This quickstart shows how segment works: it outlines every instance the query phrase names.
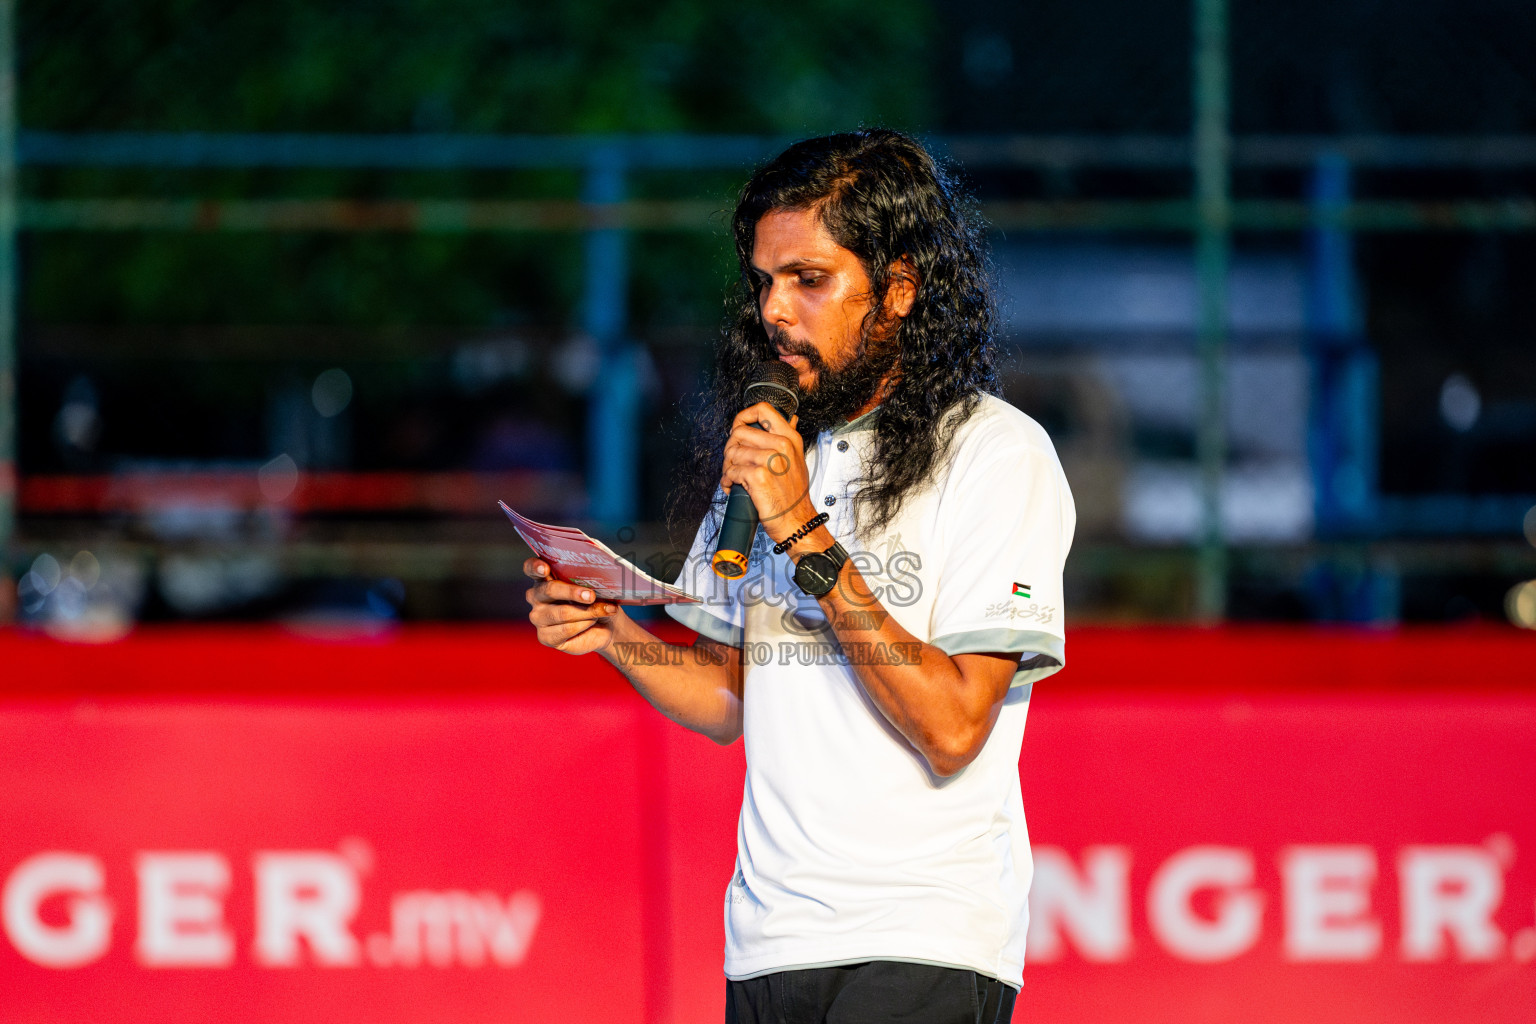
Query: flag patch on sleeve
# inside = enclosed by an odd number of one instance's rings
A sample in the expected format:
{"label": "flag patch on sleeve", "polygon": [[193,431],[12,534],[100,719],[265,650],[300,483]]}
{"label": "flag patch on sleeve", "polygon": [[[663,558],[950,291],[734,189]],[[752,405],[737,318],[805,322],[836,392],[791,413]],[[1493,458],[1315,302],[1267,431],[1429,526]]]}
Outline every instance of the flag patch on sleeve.
{"label": "flag patch on sleeve", "polygon": [[1031,589],[1029,585],[1023,583],[1013,582],[1013,595],[1025,598],[1031,598]]}

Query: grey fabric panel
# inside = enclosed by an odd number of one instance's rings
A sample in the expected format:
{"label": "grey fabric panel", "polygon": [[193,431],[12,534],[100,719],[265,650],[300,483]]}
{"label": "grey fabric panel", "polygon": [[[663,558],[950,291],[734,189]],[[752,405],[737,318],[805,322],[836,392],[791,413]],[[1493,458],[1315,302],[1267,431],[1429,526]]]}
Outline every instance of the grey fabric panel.
{"label": "grey fabric panel", "polygon": [[1018,687],[1035,682],[1059,671],[1065,664],[1064,640],[1051,634],[1039,631],[1024,631],[1000,628],[992,628],[950,634],[931,640],[931,644],[952,656],[956,654],[1005,652],[1021,654],[1020,665],[1011,682],[1011,687]]}
{"label": "grey fabric panel", "polygon": [[681,624],[717,642],[735,647],[741,647],[744,639],[744,630],[714,616],[695,605],[687,604],[670,604],[664,606],[666,613]]}
{"label": "grey fabric panel", "polygon": [[878,415],[881,410],[880,406],[852,420],[839,425],[831,429],[831,434],[835,436],[844,434],[859,430],[874,429]]}

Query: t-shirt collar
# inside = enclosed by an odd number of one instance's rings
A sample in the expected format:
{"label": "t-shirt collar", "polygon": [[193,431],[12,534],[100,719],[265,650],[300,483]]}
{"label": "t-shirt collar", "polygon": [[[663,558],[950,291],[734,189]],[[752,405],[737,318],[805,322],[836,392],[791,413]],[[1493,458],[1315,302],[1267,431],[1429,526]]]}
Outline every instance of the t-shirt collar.
{"label": "t-shirt collar", "polygon": [[831,429],[830,433],[834,436],[846,434],[861,430],[873,429],[879,413],[882,407],[878,406],[852,420]]}

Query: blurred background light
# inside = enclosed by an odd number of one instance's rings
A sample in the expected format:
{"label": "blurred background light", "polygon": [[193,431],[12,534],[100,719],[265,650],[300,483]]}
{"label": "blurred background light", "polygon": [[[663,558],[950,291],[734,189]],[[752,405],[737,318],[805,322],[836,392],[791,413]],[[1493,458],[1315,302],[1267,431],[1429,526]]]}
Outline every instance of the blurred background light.
{"label": "blurred background light", "polygon": [[62,571],[59,563],[53,555],[45,552],[36,557],[33,561],[29,573],[37,582],[42,593],[50,592],[60,583],[62,576]]}
{"label": "blurred background light", "polygon": [[65,391],[64,401],[59,410],[56,426],[60,442],[66,448],[85,453],[94,449],[101,430],[101,425],[95,389],[88,378],[82,376],[74,379]]}
{"label": "blurred background light", "polygon": [[1511,588],[1506,598],[1506,607],[1509,621],[1515,625],[1527,629],[1536,629],[1536,579],[1517,584]]}
{"label": "blurred background light", "polygon": [[1456,373],[1447,377],[1440,390],[1440,412],[1446,423],[1455,430],[1464,433],[1470,430],[1476,425],[1482,409],[1482,399],[1476,388],[1464,374]]}
{"label": "blurred background light", "polygon": [[269,502],[280,503],[289,497],[295,489],[298,481],[298,468],[293,458],[284,452],[264,464],[257,471],[258,481],[262,496]]}
{"label": "blurred background light", "polygon": [[72,577],[80,581],[84,587],[88,590],[94,587],[100,579],[101,571],[100,562],[93,553],[87,550],[83,550],[76,553],[71,559],[69,565],[69,572]]}
{"label": "blurred background light", "polygon": [[335,417],[345,410],[352,400],[353,390],[352,380],[345,371],[338,368],[332,368],[324,371],[316,377],[311,390],[311,398],[315,409],[322,417],[329,418]]}

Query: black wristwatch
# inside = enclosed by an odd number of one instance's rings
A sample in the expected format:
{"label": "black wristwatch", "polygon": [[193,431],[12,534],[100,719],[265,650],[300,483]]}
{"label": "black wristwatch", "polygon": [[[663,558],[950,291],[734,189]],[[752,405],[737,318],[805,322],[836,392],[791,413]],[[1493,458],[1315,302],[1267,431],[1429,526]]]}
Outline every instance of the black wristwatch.
{"label": "black wristwatch", "polygon": [[834,588],[841,568],[848,559],[848,554],[841,544],[835,542],[830,548],[822,552],[810,552],[800,557],[794,572],[794,582],[806,593],[817,598],[823,597]]}

